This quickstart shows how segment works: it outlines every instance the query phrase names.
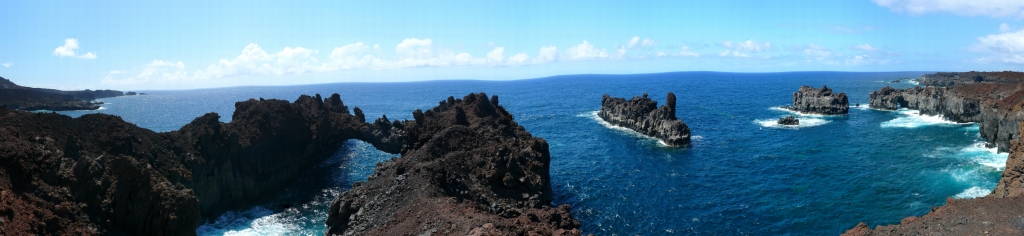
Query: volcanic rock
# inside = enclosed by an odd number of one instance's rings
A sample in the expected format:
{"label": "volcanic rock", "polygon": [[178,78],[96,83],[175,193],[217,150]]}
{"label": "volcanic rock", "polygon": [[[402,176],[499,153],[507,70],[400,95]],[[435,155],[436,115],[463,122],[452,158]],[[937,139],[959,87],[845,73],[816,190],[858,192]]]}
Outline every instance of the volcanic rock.
{"label": "volcanic rock", "polygon": [[794,111],[811,114],[832,115],[841,115],[848,114],[849,104],[846,93],[833,94],[833,90],[824,85],[821,89],[817,89],[804,85],[798,91],[793,94],[793,105],[787,108]]}
{"label": "volcanic rock", "polygon": [[461,99],[449,98],[440,102],[437,107],[425,111],[417,110],[413,113],[414,120],[403,122],[405,137],[400,157],[378,164],[374,173],[367,181],[358,183],[333,201],[328,215],[326,235],[580,235],[579,224],[570,214],[568,205],[551,207],[553,193],[549,173],[551,158],[546,140],[534,137],[512,119],[512,115],[499,105],[496,95],[489,100],[485,93],[467,95]]}
{"label": "volcanic rock", "polygon": [[100,108],[100,103],[91,101],[96,99],[103,98],[121,96],[122,92],[114,90],[100,90],[64,91],[52,89],[36,88],[26,87],[20,86],[4,78],[0,77],[0,105],[6,105],[10,108],[30,111],[45,110],[55,111],[76,110],[95,110]]}
{"label": "volcanic rock", "polygon": [[793,115],[787,117],[781,118],[776,122],[781,125],[785,125],[794,126],[799,125],[799,120],[792,116]]}
{"label": "volcanic rock", "polygon": [[629,100],[622,98],[615,98],[605,94],[602,98],[602,104],[598,116],[607,122],[613,125],[628,128],[648,136],[654,137],[662,141],[669,146],[682,146],[690,144],[690,131],[687,125],[676,117],[676,98],[674,94],[669,92],[667,96],[666,104],[660,107],[644,93],[642,97],[635,96]]}

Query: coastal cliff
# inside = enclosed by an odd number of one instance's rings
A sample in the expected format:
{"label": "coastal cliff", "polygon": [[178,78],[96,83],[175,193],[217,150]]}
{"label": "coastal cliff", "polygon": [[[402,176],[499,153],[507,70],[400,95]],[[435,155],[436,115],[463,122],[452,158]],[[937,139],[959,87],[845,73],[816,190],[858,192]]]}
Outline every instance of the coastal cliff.
{"label": "coastal cliff", "polygon": [[[995,190],[987,196],[973,199],[958,199],[948,198],[946,205],[932,209],[930,213],[920,217],[911,216],[903,219],[898,225],[878,226],[872,230],[864,221],[842,234],[849,236],[878,235],[1024,235],[1024,218],[1020,217],[1024,209],[1024,144],[1019,136],[1017,140],[1013,140],[1005,169]],[[1024,122],[1019,126],[1024,127]]]}
{"label": "coastal cliff", "polygon": [[0,105],[5,105],[11,109],[17,109],[29,111],[44,110],[56,111],[75,110],[94,110],[99,109],[102,103],[98,102],[91,102],[95,99],[122,96],[123,92],[114,90],[96,90],[64,91],[52,89],[36,88],[26,87],[18,85],[0,76]]}
{"label": "coastal cliff", "polygon": [[676,96],[669,91],[665,105],[657,108],[657,102],[650,99],[646,93],[641,96],[636,96],[627,101],[623,98],[615,98],[606,94],[602,96],[602,103],[598,116],[610,124],[631,129],[638,132],[658,139],[670,146],[682,146],[690,144],[691,139],[689,127],[676,117]]}
{"label": "coastal cliff", "polygon": [[794,111],[811,114],[832,115],[841,115],[848,114],[849,106],[848,96],[844,93],[834,94],[831,88],[824,86],[820,89],[816,89],[812,87],[804,85],[798,91],[793,93],[793,105],[787,108]]}
{"label": "coastal cliff", "polygon": [[[1024,102],[1024,84],[1006,82],[1011,73],[1019,74],[1024,79],[1024,73],[1014,72],[999,72],[992,76],[992,81],[984,77],[972,83],[966,83],[961,80],[939,80],[946,77],[940,77],[933,75],[926,75],[918,81],[926,81],[930,84],[955,84],[950,87],[941,87],[935,86],[898,89],[887,87],[874,91],[869,95],[871,108],[883,110],[894,110],[902,108],[919,110],[922,115],[939,115],[948,120],[961,123],[974,122],[979,123],[981,136],[992,146],[997,147],[1000,152],[1005,152],[1009,150],[1010,142],[1020,135],[1017,124],[1024,119],[1024,114],[1021,103]],[[969,74],[975,76],[986,75],[978,72]]]}
{"label": "coastal cliff", "polygon": [[365,123],[349,113],[337,95],[323,100],[317,97],[302,96],[293,103],[279,100],[251,100],[238,103],[231,123],[220,123],[215,112],[202,116],[177,131],[157,133],[133,125],[111,115],[91,114],[76,118],[55,114],[34,113],[0,108],[0,234],[146,235],[193,235],[203,218],[215,217],[227,210],[251,206],[277,193],[304,171],[321,162],[338,149],[345,140],[353,138],[364,140],[385,151],[398,152],[401,148],[403,131],[391,124],[384,126],[382,120],[374,124]]}
{"label": "coastal cliff", "polygon": [[549,173],[551,158],[546,140],[534,137],[514,121],[511,114],[499,105],[497,96],[489,98],[483,93],[467,95],[461,99],[450,97],[434,108],[425,111],[417,110],[413,113],[414,120],[402,123],[406,134],[400,157],[378,164],[374,173],[366,182],[358,183],[333,201],[328,215],[326,235],[580,235],[579,224],[570,214],[568,205],[550,207],[553,195]]}

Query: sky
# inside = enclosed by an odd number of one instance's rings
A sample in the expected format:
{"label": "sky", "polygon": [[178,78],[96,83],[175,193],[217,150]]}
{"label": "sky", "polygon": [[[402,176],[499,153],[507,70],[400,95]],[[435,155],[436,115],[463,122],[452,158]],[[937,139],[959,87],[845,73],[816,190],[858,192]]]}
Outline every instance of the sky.
{"label": "sky", "polygon": [[1024,0],[848,0],[826,1],[657,1],[650,3],[631,1],[325,1],[40,1],[0,1],[0,76],[25,86],[67,89],[164,90],[255,85],[285,85],[345,82],[384,82],[463,79],[496,80],[526,79],[568,74],[621,74],[687,71],[760,72],[806,71],[987,71],[1021,70],[1024,63]]}

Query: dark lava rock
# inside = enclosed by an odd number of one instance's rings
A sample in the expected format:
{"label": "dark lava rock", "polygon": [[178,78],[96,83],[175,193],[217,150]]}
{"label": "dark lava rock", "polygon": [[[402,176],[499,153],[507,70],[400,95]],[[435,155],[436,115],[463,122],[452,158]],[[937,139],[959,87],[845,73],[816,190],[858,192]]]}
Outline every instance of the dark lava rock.
{"label": "dark lava rock", "polygon": [[[871,108],[886,110],[894,110],[902,108],[919,110],[921,115],[939,115],[948,120],[961,123],[979,122],[981,136],[988,142],[997,147],[999,151],[1004,152],[1009,150],[1010,142],[1020,135],[1017,124],[1024,119],[1024,108],[1021,104],[1024,100],[1024,84],[992,82],[976,83],[944,82],[936,81],[935,77],[929,77],[934,84],[956,84],[949,87],[941,87],[935,86],[898,89],[887,87],[874,91],[869,95]],[[998,74],[1006,76],[1006,72]],[[1024,78],[1024,73],[1019,73]]]}
{"label": "dark lava rock", "polygon": [[824,85],[821,89],[817,89],[804,85],[798,91],[793,94],[793,105],[787,108],[798,112],[811,114],[832,115],[841,115],[848,114],[849,104],[846,93],[833,94],[833,90]]}
{"label": "dark lava rock", "polygon": [[467,95],[461,99],[451,97],[440,102],[437,107],[424,111],[418,110],[413,113],[414,120],[403,122],[405,137],[400,157],[379,164],[367,181],[358,183],[332,202],[327,221],[327,235],[580,235],[579,224],[570,214],[568,205],[551,207],[553,193],[549,173],[551,158],[546,140],[534,137],[512,119],[512,115],[499,105],[496,96],[489,99],[484,93]]}
{"label": "dark lava rock", "polygon": [[1007,166],[1000,181],[993,193],[984,197],[972,199],[956,199],[948,198],[946,204],[940,207],[933,207],[932,211],[920,217],[912,216],[904,218],[898,225],[877,226],[872,230],[867,223],[862,222],[843,234],[851,236],[872,235],[1024,235],[1024,217],[1020,216],[1024,209],[1024,151],[1024,143],[1014,139],[1007,162]]}
{"label": "dark lava rock", "polygon": [[676,117],[676,98],[674,94],[669,92],[667,98],[666,104],[658,108],[656,102],[648,98],[645,92],[642,97],[636,96],[627,101],[625,98],[617,98],[611,97],[607,94],[603,94],[601,108],[597,115],[610,124],[631,129],[643,134],[657,138],[661,140],[668,145],[673,146],[682,146],[690,144],[690,131],[687,125]]}
{"label": "dark lava rock", "polygon": [[12,109],[17,109],[29,111],[46,110],[56,111],[77,110],[94,110],[99,109],[101,103],[91,101],[102,98],[121,96],[122,92],[114,90],[102,90],[64,91],[52,89],[34,88],[20,86],[4,78],[0,77],[0,105],[6,105]]}
{"label": "dark lava rock", "polygon": [[781,118],[776,122],[781,125],[785,125],[794,126],[799,125],[799,120],[792,116],[793,115],[787,117]]}
{"label": "dark lava rock", "polygon": [[249,207],[263,202],[266,198],[277,194],[301,173],[320,163],[334,152],[348,139],[354,138],[366,141],[385,151],[397,153],[403,144],[404,130],[392,122],[385,126],[360,122],[353,115],[333,111],[321,100],[307,96],[302,96],[293,103],[279,100],[253,100],[238,102],[231,123],[221,123],[216,112],[201,116],[175,132],[157,133],[133,125],[111,115],[91,114],[72,119],[68,116],[0,109],[0,235],[66,235],[193,235],[204,217],[209,220],[227,210]]}
{"label": "dark lava rock", "polygon": [[128,91],[130,92],[125,93],[125,95],[129,95],[129,96],[133,95],[137,95],[136,92]]}

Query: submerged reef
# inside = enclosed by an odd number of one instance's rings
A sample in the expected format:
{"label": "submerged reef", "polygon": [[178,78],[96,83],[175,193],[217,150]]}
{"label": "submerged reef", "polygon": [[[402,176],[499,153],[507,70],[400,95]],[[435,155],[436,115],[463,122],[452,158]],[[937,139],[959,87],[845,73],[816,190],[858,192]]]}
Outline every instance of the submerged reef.
{"label": "submerged reef", "polygon": [[849,102],[846,93],[834,94],[831,88],[824,86],[820,89],[816,89],[812,87],[804,85],[798,91],[793,93],[793,105],[786,108],[790,110],[810,114],[833,115],[843,115],[848,114],[849,108]]}
{"label": "submerged reef", "polygon": [[670,91],[667,96],[665,105],[657,108],[657,102],[650,99],[645,92],[642,96],[635,96],[629,100],[622,98],[615,98],[606,94],[602,96],[601,108],[597,115],[602,119],[610,124],[631,129],[638,132],[658,139],[670,146],[684,146],[691,143],[690,130],[687,125],[676,117],[676,96]]}

